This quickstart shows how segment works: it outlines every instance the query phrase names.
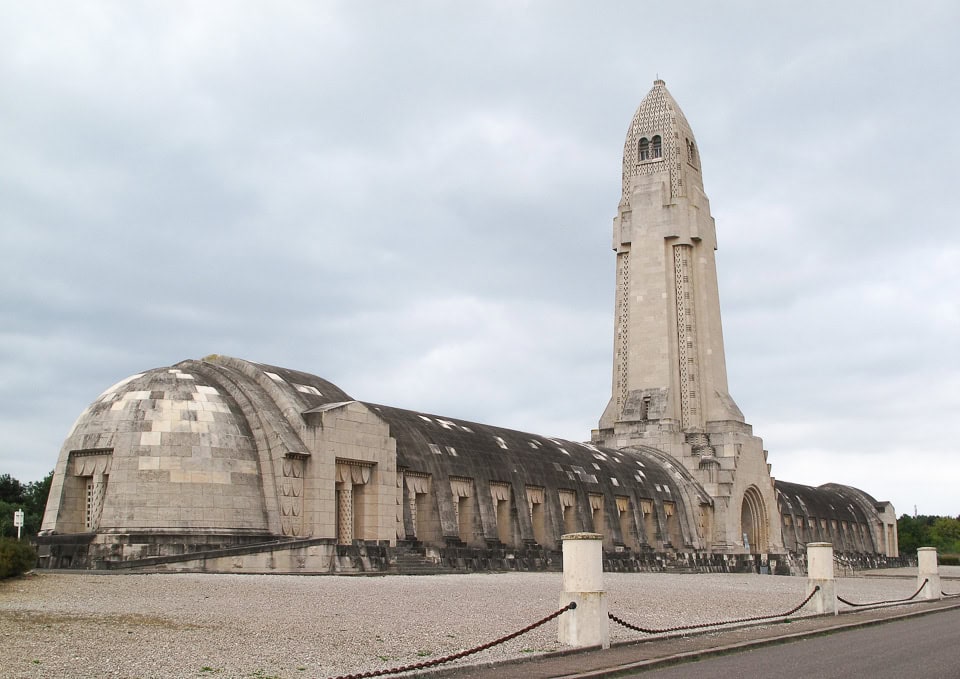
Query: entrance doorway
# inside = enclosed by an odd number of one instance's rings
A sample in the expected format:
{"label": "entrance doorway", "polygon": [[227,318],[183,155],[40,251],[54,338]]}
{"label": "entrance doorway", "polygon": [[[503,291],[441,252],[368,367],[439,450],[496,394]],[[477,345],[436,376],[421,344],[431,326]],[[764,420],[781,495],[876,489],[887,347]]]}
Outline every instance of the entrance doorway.
{"label": "entrance doorway", "polygon": [[769,550],[767,515],[762,497],[758,489],[754,486],[750,486],[745,492],[741,508],[741,532],[745,550],[753,554],[765,554]]}

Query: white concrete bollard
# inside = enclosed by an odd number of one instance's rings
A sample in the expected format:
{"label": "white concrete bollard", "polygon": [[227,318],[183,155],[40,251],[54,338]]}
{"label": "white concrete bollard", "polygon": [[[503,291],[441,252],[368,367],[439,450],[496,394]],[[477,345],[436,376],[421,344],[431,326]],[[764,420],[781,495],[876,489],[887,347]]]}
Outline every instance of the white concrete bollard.
{"label": "white concrete bollard", "polygon": [[[920,547],[917,552],[918,560],[918,574],[917,585],[918,589],[922,586],[924,587],[919,596],[921,599],[941,599],[941,583],[938,564],[938,557],[936,549],[932,547]],[[926,585],[923,584],[926,579],[928,581]]]}
{"label": "white concrete bollard", "polygon": [[566,606],[571,602],[576,603],[576,608],[565,612],[559,618],[558,639],[560,643],[577,647],[598,646],[609,649],[609,626],[607,604],[603,587],[602,554],[602,535],[594,533],[573,533],[562,536],[562,554],[563,560],[562,591],[560,597],[560,607]]}
{"label": "white concrete bollard", "polygon": [[836,596],[836,584],[834,578],[833,548],[831,543],[817,542],[819,543],[807,543],[807,558],[808,580],[807,592],[808,596],[818,585],[820,589],[811,600],[818,614],[838,614],[838,604]]}

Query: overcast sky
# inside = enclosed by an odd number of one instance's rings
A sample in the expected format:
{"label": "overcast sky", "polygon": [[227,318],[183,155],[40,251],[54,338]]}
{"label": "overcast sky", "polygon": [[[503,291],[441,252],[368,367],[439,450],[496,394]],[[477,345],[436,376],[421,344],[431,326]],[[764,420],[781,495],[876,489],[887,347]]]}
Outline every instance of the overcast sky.
{"label": "overcast sky", "polygon": [[776,478],[814,485],[832,481],[854,485],[908,513],[958,515],[960,478],[960,233],[957,228],[960,152],[960,2],[343,2],[0,2],[0,471],[31,482],[51,470],[74,419],[105,388],[133,373],[217,352],[311,372],[333,381],[355,398],[584,441],[610,398],[614,266],[610,228],[620,195],[621,153],[631,115],[659,74],[696,133],[719,239],[718,262],[730,391],[768,450]]}

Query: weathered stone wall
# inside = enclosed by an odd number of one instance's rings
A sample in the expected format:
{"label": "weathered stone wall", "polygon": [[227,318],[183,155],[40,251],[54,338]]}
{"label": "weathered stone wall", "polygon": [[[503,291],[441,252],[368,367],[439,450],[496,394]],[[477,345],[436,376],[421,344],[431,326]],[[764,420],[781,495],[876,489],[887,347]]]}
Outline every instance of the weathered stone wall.
{"label": "weathered stone wall", "polygon": [[[645,449],[616,450],[438,416],[369,404],[370,409],[386,421],[397,444],[397,463],[404,475],[430,481],[403,484],[404,537],[423,541],[417,516],[424,501],[437,513],[440,534],[431,533],[429,543],[518,546],[537,545],[558,550],[562,534],[590,529],[605,535],[607,548],[695,549],[702,548],[702,538],[697,529],[701,505],[710,507],[710,498],[685,470],[655,451]],[[465,527],[458,514],[467,507],[474,515]]]}
{"label": "weathered stone wall", "polygon": [[42,530],[69,533],[93,531],[104,533],[134,530],[182,531],[187,530],[214,530],[261,534],[267,531],[255,448],[246,422],[231,399],[214,386],[176,368],[156,370],[134,376],[107,390],[80,416],[64,444],[58,460]]}
{"label": "weathered stone wall", "polygon": [[[342,545],[402,542],[447,548],[514,551],[558,549],[561,534],[594,529],[604,534],[607,550],[628,552],[702,549],[704,515],[710,514],[710,498],[691,476],[661,453],[647,449],[621,451],[356,401],[328,382],[310,375],[221,356],[142,373],[109,390],[88,409],[64,446],[48,508],[44,534],[95,535],[95,540],[73,540],[74,563],[115,562],[168,557],[280,538],[323,538]],[[67,542],[52,544],[47,563],[58,564],[57,550],[66,558]]]}
{"label": "weathered stone wall", "polygon": [[[83,415],[65,445],[57,468],[41,541],[43,563],[53,567],[183,559],[197,553],[236,548],[280,552],[287,548],[251,544],[316,538],[344,548],[406,544],[449,568],[549,569],[563,533],[583,531],[602,533],[609,569],[642,570],[662,568],[731,569],[708,558],[711,552],[776,552],[782,526],[778,514],[764,518],[756,507],[770,507],[759,485],[769,476],[760,443],[741,422],[740,430],[709,435],[716,467],[712,474],[696,465],[691,443],[678,443],[672,431],[641,437],[675,454],[643,446],[613,449],[352,400],[332,384],[314,376],[221,356],[142,373],[107,391]],[[838,552],[877,553],[883,526],[864,532],[872,500],[851,488],[842,506],[855,507],[857,521],[840,519],[835,533],[815,532],[816,539],[835,539]],[[749,549],[720,542],[719,535],[739,535],[748,508],[756,531]],[[801,551],[809,536],[793,534],[789,549]],[[272,569],[258,556],[242,561],[255,569]],[[842,490],[822,490],[824,508]],[[308,554],[308,570],[320,569],[317,554]],[[825,509],[816,518],[832,519]]]}

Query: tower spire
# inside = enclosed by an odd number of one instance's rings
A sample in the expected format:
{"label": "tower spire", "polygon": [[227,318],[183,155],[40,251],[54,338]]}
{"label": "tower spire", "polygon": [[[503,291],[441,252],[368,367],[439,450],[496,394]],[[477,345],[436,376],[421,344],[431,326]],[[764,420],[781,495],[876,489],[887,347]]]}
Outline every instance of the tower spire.
{"label": "tower spire", "polygon": [[703,189],[699,154],[691,127],[659,76],[637,109],[628,128],[623,151],[622,196],[614,222],[613,248],[617,254],[617,293],[615,323],[614,362],[611,400],[601,419],[600,430],[612,428],[616,422],[656,422],[658,427],[683,432],[702,432],[711,421],[744,421],[741,413],[728,393],[714,254],[717,239],[708,201]]}
{"label": "tower spire", "polygon": [[[701,516],[699,530],[713,532],[707,539],[716,549],[761,551],[779,548],[779,536],[765,527],[780,525],[774,488],[762,441],[755,436],[728,391],[715,259],[716,233],[702,179],[700,158],[692,128],[659,76],[637,109],[628,128],[623,151],[622,194],[613,223],[613,248],[616,254],[616,297],[611,398],[592,437],[594,443],[616,448],[647,446],[664,451],[694,475],[713,499],[712,527]],[[753,535],[752,544],[744,544],[743,534]]]}

